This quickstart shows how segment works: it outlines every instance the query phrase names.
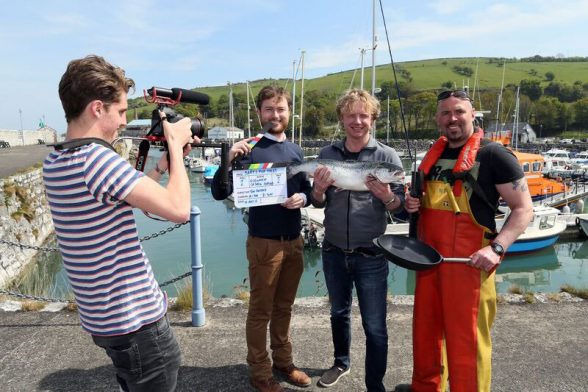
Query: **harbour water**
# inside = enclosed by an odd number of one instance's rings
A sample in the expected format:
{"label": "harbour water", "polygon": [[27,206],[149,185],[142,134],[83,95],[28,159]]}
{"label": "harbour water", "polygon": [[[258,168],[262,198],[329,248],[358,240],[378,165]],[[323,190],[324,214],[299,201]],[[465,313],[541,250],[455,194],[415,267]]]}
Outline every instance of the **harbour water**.
{"label": "harbour water", "polygon": [[[201,210],[201,251],[204,268],[203,280],[207,290],[214,297],[233,297],[238,290],[248,290],[248,275],[245,248],[247,229],[240,209],[236,209],[230,201],[216,201],[212,198],[209,186],[204,184],[201,173],[190,173],[192,188],[192,204]],[[525,292],[558,292],[563,284],[567,284],[579,288],[588,288],[588,242],[581,238],[561,240],[554,245],[539,252],[517,256],[508,256],[497,270],[497,292],[506,293],[515,285]],[[165,234],[143,242],[144,248],[152,264],[156,278],[160,283],[190,271],[190,225],[184,225],[179,228]],[[39,252],[37,264],[19,286],[23,292],[47,295],[62,298],[70,291],[58,252]],[[319,248],[305,250],[304,271],[298,292],[298,297],[326,295],[320,252]],[[389,290],[392,295],[414,294],[415,273],[390,263]],[[144,237],[171,227],[173,223],[155,221],[136,210],[136,215],[140,236]],[[175,296],[178,289],[192,281],[187,278],[164,288],[170,296]]]}

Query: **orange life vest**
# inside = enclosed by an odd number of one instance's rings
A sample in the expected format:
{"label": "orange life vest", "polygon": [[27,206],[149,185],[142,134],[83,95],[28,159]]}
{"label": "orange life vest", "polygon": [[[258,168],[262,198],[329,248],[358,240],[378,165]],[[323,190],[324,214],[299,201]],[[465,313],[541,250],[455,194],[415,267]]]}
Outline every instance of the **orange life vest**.
{"label": "orange life vest", "polygon": [[[436,180],[425,180],[425,194],[421,202],[418,230],[418,238],[433,247],[444,257],[467,257],[488,244],[492,235],[490,229],[478,223],[472,213],[469,201],[471,196],[465,191],[463,179],[456,179],[453,184]],[[470,171],[474,168],[483,133],[479,131],[474,133],[466,142],[452,168],[452,172],[458,174]],[[425,179],[439,159],[448,144],[447,138],[441,137],[434,144],[418,168],[424,172]]]}

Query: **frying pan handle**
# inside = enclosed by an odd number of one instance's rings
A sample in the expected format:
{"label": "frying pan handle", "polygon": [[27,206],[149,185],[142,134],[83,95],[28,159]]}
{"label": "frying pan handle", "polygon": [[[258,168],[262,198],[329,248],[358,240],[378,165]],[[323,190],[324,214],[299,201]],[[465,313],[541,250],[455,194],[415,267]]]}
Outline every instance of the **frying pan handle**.
{"label": "frying pan handle", "polygon": [[445,262],[466,263],[467,263],[471,262],[471,258],[443,258],[442,261]]}

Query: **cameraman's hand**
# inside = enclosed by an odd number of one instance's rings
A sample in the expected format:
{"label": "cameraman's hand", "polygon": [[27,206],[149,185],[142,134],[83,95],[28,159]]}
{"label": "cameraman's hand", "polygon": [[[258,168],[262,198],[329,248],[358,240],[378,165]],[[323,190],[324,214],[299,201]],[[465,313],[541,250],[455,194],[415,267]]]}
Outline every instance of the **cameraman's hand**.
{"label": "cameraman's hand", "polygon": [[[173,124],[168,122],[166,118],[165,113],[160,111],[160,116],[162,119],[164,134],[170,150],[182,149],[185,156],[191,149],[190,143],[192,143],[191,122],[190,118],[185,117]],[[187,152],[185,146],[188,145]]]}
{"label": "cameraman's hand", "polygon": [[229,161],[233,161],[237,156],[244,156],[249,154],[251,150],[251,146],[249,144],[250,141],[254,139],[254,137],[250,137],[242,140],[232,145],[230,150],[229,151]]}

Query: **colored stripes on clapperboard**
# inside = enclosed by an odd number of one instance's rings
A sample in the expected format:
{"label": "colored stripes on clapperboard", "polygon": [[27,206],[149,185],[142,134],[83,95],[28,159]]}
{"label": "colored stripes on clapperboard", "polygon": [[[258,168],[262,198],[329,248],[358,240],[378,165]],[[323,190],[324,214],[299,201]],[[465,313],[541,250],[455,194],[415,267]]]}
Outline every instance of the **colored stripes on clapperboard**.
{"label": "colored stripes on clapperboard", "polygon": [[257,143],[264,135],[263,133],[262,133],[258,133],[253,139],[248,142],[248,144],[252,149]]}
{"label": "colored stripes on clapperboard", "polygon": [[257,170],[273,168],[277,168],[284,167],[288,166],[288,163],[274,163],[268,162],[270,163],[255,163],[247,165],[243,165],[242,171],[243,170]]}

